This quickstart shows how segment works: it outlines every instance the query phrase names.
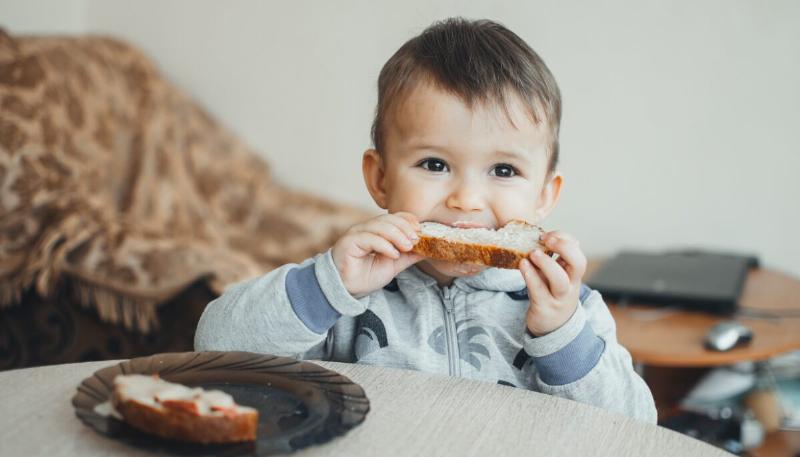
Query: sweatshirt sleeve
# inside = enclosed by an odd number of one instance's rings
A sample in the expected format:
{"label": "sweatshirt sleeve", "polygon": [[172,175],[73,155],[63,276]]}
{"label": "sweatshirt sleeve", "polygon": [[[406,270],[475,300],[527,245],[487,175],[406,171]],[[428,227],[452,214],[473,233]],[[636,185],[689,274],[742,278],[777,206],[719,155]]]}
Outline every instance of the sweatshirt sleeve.
{"label": "sweatshirt sleeve", "polygon": [[634,371],[631,357],[627,350],[617,342],[615,322],[599,293],[584,286],[581,296],[581,303],[571,318],[560,328],[546,335],[539,337],[525,336],[524,349],[532,358],[538,373],[536,382],[541,392],[582,402],[627,415],[651,423],[656,423],[657,416],[652,394],[643,379]]}
{"label": "sweatshirt sleeve", "polygon": [[231,286],[219,297],[208,304],[199,321],[195,336],[195,349],[199,351],[216,350],[234,350],[266,353],[297,358],[326,359],[330,357],[332,333],[330,329],[341,316],[355,316],[365,311],[369,298],[356,299],[348,293],[334,264],[330,250],[300,264],[287,264],[264,275]]}

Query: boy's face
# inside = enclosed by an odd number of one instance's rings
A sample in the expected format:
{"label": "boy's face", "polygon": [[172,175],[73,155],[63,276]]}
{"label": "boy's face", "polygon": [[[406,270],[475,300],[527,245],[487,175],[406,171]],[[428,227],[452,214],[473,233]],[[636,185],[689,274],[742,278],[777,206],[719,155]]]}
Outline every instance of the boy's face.
{"label": "boy's face", "polygon": [[[381,157],[374,149],[365,152],[363,162],[365,181],[375,202],[390,213],[402,211],[413,213],[420,221],[433,221],[453,226],[499,228],[515,218],[537,224],[546,217],[558,201],[562,180],[559,173],[548,173],[548,128],[541,122],[538,126],[532,122],[525,107],[517,97],[510,97],[507,114],[502,106],[476,105],[472,110],[459,98],[428,84],[420,84],[406,97],[388,118],[385,127],[385,148]],[[454,277],[472,275],[481,271],[484,267],[425,259],[417,266],[438,280],[440,284],[449,284]]]}

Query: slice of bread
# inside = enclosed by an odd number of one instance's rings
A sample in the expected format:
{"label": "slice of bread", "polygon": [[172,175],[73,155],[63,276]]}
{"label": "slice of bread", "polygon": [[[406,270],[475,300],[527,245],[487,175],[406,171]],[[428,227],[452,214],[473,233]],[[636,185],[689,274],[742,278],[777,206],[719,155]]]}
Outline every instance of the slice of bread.
{"label": "slice of bread", "polygon": [[258,411],[249,407],[237,405],[231,396],[219,390],[206,391],[201,388],[192,388],[160,379],[157,375],[118,375],[114,380],[114,388],[112,396],[112,404],[128,424],[142,431],[170,439],[207,444],[220,444],[255,440],[258,421]]}
{"label": "slice of bread", "polygon": [[546,250],[540,242],[540,237],[544,232],[540,227],[521,221],[512,221],[498,230],[479,228],[459,228],[433,222],[422,222],[420,239],[414,247],[413,252],[438,260],[484,265],[510,269],[517,269],[520,261],[536,249]]}

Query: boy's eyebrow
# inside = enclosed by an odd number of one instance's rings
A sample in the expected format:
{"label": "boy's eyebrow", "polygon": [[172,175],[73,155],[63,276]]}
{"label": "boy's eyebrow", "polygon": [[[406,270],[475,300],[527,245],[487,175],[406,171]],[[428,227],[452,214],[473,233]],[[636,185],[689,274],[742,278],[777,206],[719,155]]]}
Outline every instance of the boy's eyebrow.
{"label": "boy's eyebrow", "polygon": [[497,150],[494,152],[494,156],[503,157],[524,161],[528,161],[530,154],[526,152],[524,153],[511,150]]}
{"label": "boy's eyebrow", "polygon": [[[491,155],[494,157],[500,157],[524,161],[528,161],[530,154],[525,151],[518,152],[513,150],[495,150]],[[449,152],[447,148],[433,144],[423,143],[413,144],[409,145],[409,150],[433,150],[446,153]]]}
{"label": "boy's eyebrow", "polygon": [[421,149],[432,150],[447,152],[447,148],[442,147],[434,144],[422,143],[412,143],[408,145],[408,149],[413,150],[417,150]]}

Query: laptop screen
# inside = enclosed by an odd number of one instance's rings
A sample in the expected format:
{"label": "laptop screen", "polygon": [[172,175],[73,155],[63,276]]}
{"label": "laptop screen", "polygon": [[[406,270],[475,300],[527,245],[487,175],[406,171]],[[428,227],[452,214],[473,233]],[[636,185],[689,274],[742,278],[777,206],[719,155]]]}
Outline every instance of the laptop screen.
{"label": "laptop screen", "polygon": [[638,302],[693,307],[697,307],[701,310],[718,311],[733,311],[740,296],[749,267],[754,263],[755,259],[751,257],[701,252],[685,253],[648,253],[627,251],[619,254],[603,264],[600,268],[587,282],[592,288],[597,289],[608,298],[633,300]]}

